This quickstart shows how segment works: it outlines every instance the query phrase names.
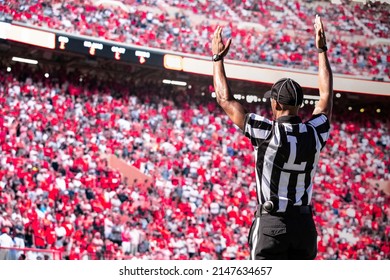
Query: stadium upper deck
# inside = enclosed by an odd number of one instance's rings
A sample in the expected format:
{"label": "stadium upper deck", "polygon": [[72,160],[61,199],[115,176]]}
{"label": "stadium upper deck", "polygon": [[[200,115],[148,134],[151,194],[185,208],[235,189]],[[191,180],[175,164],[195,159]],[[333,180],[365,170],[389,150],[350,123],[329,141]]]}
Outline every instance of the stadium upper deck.
{"label": "stadium upper deck", "polygon": [[389,81],[389,3],[372,3],[364,4],[344,0],[342,6],[325,1],[214,1],[207,3],[203,1],[70,1],[8,1],[0,5],[0,15],[5,19],[51,28],[75,34],[81,34],[133,44],[208,56],[210,52],[209,43],[212,32],[217,24],[225,25],[226,35],[234,37],[229,59],[299,69],[316,70],[316,64],[312,32],[312,19],[316,13],[320,14],[327,25],[330,59],[335,73],[368,77],[377,80]]}

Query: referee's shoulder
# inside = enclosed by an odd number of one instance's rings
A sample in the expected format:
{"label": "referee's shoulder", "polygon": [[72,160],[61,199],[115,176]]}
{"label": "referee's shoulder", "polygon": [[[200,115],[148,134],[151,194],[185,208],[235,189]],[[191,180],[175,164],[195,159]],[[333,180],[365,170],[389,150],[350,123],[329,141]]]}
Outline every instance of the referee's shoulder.
{"label": "referee's shoulder", "polygon": [[267,122],[272,123],[272,120],[266,116],[264,115],[257,114],[257,113],[250,112],[245,115],[246,120],[247,119],[250,119],[256,121],[263,121]]}
{"label": "referee's shoulder", "polygon": [[304,123],[309,124],[316,126],[320,124],[328,123],[329,125],[330,121],[330,120],[328,116],[324,113],[317,113],[319,114],[314,114]]}

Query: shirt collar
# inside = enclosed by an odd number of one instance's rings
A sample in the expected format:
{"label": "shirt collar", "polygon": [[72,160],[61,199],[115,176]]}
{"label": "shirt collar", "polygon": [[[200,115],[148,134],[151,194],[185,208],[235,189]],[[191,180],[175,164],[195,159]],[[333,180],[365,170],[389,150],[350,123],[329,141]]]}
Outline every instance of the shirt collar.
{"label": "shirt collar", "polygon": [[296,115],[289,115],[285,116],[282,116],[277,119],[276,118],[276,122],[284,123],[288,123],[295,124],[302,123],[302,121],[300,117]]}

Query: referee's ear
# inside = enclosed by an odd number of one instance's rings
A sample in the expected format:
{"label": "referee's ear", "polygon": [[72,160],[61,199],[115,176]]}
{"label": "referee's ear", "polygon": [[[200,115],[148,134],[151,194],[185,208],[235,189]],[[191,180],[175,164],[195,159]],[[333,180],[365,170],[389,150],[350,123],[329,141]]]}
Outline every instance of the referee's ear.
{"label": "referee's ear", "polygon": [[282,105],[278,102],[275,100],[275,105],[276,103],[275,108],[277,111],[283,111],[284,110],[283,105]]}

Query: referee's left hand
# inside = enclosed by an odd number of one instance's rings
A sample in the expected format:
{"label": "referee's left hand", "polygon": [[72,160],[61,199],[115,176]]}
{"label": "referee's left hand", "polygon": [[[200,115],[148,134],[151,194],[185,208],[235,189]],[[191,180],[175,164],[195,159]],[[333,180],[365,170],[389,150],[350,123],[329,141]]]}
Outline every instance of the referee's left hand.
{"label": "referee's left hand", "polygon": [[218,26],[214,33],[214,35],[212,41],[212,52],[213,54],[217,54],[223,57],[228,53],[231,42],[231,38],[229,38],[226,42],[226,44],[223,43],[222,32],[222,27]]}

